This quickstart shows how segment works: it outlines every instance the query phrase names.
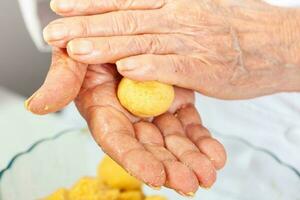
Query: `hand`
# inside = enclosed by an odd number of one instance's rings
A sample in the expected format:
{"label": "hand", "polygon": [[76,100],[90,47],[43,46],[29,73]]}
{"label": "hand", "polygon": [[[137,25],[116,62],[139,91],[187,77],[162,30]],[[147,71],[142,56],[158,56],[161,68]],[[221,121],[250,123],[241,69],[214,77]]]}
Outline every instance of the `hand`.
{"label": "hand", "polygon": [[89,0],[53,0],[51,4],[54,11],[61,15],[70,17],[56,20],[46,27],[44,35],[49,44],[60,47],[67,47],[69,55],[76,60],[87,64],[113,63],[117,62],[118,70],[122,75],[137,80],[155,80],[198,91],[206,95],[224,99],[238,99],[249,98],[284,91],[300,91],[300,43],[298,39],[300,15],[298,10],[273,7],[256,0],[221,0],[188,0],[103,0],[99,1]]}
{"label": "hand", "polygon": [[70,58],[64,50],[54,48],[52,64],[44,84],[26,103],[28,109],[37,114],[44,114],[57,111],[75,99],[78,109],[87,122],[94,138],[104,151],[125,168],[130,173],[153,187],[159,187],[163,185],[174,189],[183,195],[192,195],[200,187],[210,187],[216,180],[216,171],[224,166],[226,159],[226,155],[223,147],[217,140],[213,139],[207,129],[202,126],[200,117],[194,106],[194,95],[192,91],[175,87],[175,100],[169,112],[157,117],[151,122],[136,118],[129,113],[120,105],[116,95],[116,89],[120,76],[117,72],[115,65],[106,64],[100,65],[88,65],[76,62]]}

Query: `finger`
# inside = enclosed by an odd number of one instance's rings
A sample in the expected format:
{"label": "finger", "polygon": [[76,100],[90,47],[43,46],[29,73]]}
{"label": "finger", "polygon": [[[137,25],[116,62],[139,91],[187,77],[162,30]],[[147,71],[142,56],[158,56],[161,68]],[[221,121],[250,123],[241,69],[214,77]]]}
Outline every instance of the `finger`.
{"label": "finger", "polygon": [[139,122],[134,125],[136,135],[139,141],[144,145],[146,149],[150,152],[159,160],[164,164],[167,179],[166,182],[166,186],[171,188],[177,191],[182,194],[187,195],[193,195],[197,191],[198,187],[198,182],[197,178],[193,172],[187,167],[181,163],[177,161],[176,157],[169,152],[164,146],[163,138],[160,132],[157,127],[150,123],[146,122]]}
{"label": "finger", "polygon": [[185,106],[190,104],[194,104],[195,100],[195,96],[194,91],[178,87],[174,87],[175,94],[175,98],[169,110],[169,112],[173,114],[177,112],[180,109]]}
{"label": "finger", "polygon": [[26,108],[30,111],[37,114],[46,114],[51,112],[55,112],[61,109],[69,103],[74,100],[78,93],[81,87],[87,68],[86,64],[79,63],[73,60],[68,56],[64,50],[54,49],[52,58],[52,62],[51,66],[44,83],[39,90],[32,95],[25,103]]}
{"label": "finger", "polygon": [[[186,164],[189,168],[193,170],[197,177],[201,186],[206,187],[210,187],[215,182],[216,176],[216,172],[214,167],[210,160],[203,154],[199,150],[186,136],[179,134],[177,130],[173,130],[173,133],[170,132],[168,126],[172,126],[169,123],[170,119],[166,120],[166,118],[172,118],[173,123],[176,119],[179,123],[179,121],[176,117],[168,115],[163,115],[156,118],[154,122],[161,131],[164,136],[165,140],[165,144],[168,150],[173,154],[182,162]],[[166,128],[167,131],[163,130]]]}
{"label": "finger", "polygon": [[142,122],[135,123],[134,126],[135,131],[137,139],[142,143],[145,144],[147,144],[159,146],[164,146],[164,143],[163,138],[158,128],[154,125],[152,123],[146,122],[140,121]]}
{"label": "finger", "polygon": [[184,130],[179,120],[173,115],[169,113],[165,113],[154,119],[153,123],[158,127],[163,134],[165,136],[175,134],[184,135]]}
{"label": "finger", "polygon": [[174,134],[175,135],[171,135],[165,136],[165,138],[166,148],[172,153],[182,162],[188,166],[189,168],[193,170],[199,181],[199,184],[203,187],[208,188],[212,186],[216,179],[216,172],[214,167],[210,160],[203,154],[199,151],[197,147],[186,137]]}
{"label": "finger", "polygon": [[71,57],[76,60],[81,62],[90,64],[109,63],[115,63],[115,61],[122,59],[126,57],[131,56],[148,53],[163,54],[173,53],[177,51],[177,38],[166,35],[158,35],[154,34],[152,35],[123,36],[108,37],[88,38],[75,39],[69,42],[67,46],[68,52]]}
{"label": "finger", "polygon": [[122,108],[117,99],[115,90],[117,85],[118,77],[114,65],[96,65],[90,67],[80,93],[76,99],[76,105],[86,120],[93,135],[96,141],[103,149],[109,155],[128,171],[128,172],[147,183],[157,187],[162,186],[165,182],[165,172],[162,163],[151,154],[136,140],[133,127],[131,123],[135,119],[130,119],[130,114]]}
{"label": "finger", "polygon": [[193,105],[189,105],[184,108],[180,109],[177,113],[177,116],[185,128],[186,134],[189,139],[198,147],[200,151],[206,155],[212,162],[217,170],[223,168],[226,162],[226,153],[224,148],[222,144],[216,140],[212,138],[211,139],[211,135],[208,130],[201,125],[201,120],[199,115],[196,109]]}
{"label": "finger", "polygon": [[180,121],[182,125],[184,128],[185,130],[189,125],[196,124],[202,124],[201,118],[197,110],[193,104],[189,104],[182,108],[177,111],[177,117]]}
{"label": "finger", "polygon": [[[124,76],[134,80],[140,81],[155,80],[169,84],[193,90],[200,91],[202,86],[204,85],[205,79],[206,75],[210,73],[210,68],[206,66],[204,71],[204,67],[206,64],[197,58],[179,55],[154,55],[151,54],[147,55],[139,55],[126,58],[122,59],[117,62],[118,71]],[[206,85],[205,87],[210,87]]]}
{"label": "finger", "polygon": [[166,20],[161,20],[166,14],[157,10],[147,10],[143,11],[137,10],[134,11],[121,11],[109,13],[98,15],[88,16],[72,17],[59,19],[52,22],[44,29],[44,38],[49,44],[53,46],[57,46],[62,48],[66,46],[67,42],[73,39],[78,38],[96,37],[126,35],[148,34],[153,33],[164,33],[169,32],[169,27]]}
{"label": "finger", "polygon": [[199,139],[195,141],[194,142],[200,150],[203,153],[211,160],[217,170],[219,170],[223,168],[226,162],[227,156],[226,157],[226,152],[224,147],[220,142],[213,138],[207,137],[205,138]]}
{"label": "finger", "polygon": [[89,108],[89,113],[87,118],[90,129],[96,141],[103,149],[103,150],[122,166],[131,174],[146,183],[155,187],[159,187],[165,184],[166,176],[165,171],[161,162],[158,160],[150,153],[136,140],[134,130],[132,124],[124,114],[112,107],[106,106],[95,106]]}
{"label": "finger", "polygon": [[145,1],[135,0],[103,0],[99,1],[91,0],[52,0],[50,4],[53,11],[60,15],[65,16],[89,15],[95,14],[99,14],[113,11],[124,10],[135,10],[156,9],[161,8],[165,4],[165,0],[149,0]]}

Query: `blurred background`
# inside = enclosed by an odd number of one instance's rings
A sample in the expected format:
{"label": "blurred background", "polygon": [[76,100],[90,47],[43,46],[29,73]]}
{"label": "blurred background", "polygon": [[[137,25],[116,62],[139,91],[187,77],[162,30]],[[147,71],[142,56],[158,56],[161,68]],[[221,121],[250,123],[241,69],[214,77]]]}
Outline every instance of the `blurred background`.
{"label": "blurred background", "polygon": [[18,1],[14,0],[9,1],[0,1],[0,6],[3,10],[0,14],[0,22],[1,26],[0,37],[0,43],[2,47],[8,47],[6,48],[1,48],[0,53],[0,85],[7,88],[12,91],[24,96],[28,96],[32,94],[32,92],[40,86],[44,78],[49,67],[50,57],[50,53],[43,53],[38,50],[33,42],[31,37],[25,25]]}
{"label": "blurred background", "polygon": [[0,116],[0,171],[6,166],[11,158],[16,154],[29,148],[33,143],[42,138],[53,136],[55,134],[70,127],[82,127],[86,125],[74,109],[74,105],[70,105],[71,118],[66,117],[68,110],[63,113],[52,114],[45,116],[35,116],[24,109],[24,100],[28,97],[42,84],[48,70],[51,59],[49,48],[42,43],[41,30],[50,20],[56,17],[49,9],[49,1],[21,0],[10,0],[8,1],[0,1],[0,7],[3,11],[0,14],[0,23],[1,27],[0,36]]}

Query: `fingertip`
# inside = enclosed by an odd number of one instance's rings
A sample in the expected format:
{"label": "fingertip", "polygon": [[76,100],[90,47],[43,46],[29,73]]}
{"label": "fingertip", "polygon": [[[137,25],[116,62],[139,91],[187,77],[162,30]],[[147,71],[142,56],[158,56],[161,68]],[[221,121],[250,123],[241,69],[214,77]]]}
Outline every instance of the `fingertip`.
{"label": "fingertip", "polygon": [[92,54],[94,49],[94,47],[93,42],[87,39],[75,39],[71,41],[67,44],[67,49],[68,53],[74,55],[79,56]]}
{"label": "fingertip", "polygon": [[209,158],[214,165],[217,170],[221,169],[225,166],[227,158],[226,152],[225,149],[222,144],[215,139],[208,137],[206,138],[200,139],[197,143],[197,145],[201,151],[202,152],[209,157]]}
{"label": "fingertip", "polygon": [[58,9],[57,8],[57,0],[51,0],[50,3],[50,7],[53,12],[57,13]]}
{"label": "fingertip", "polygon": [[24,106],[27,111],[31,112],[30,103],[33,98],[35,94],[34,94],[25,101],[24,102]]}
{"label": "fingertip", "polygon": [[136,65],[137,65],[132,59],[128,58],[124,59],[123,59],[116,62],[117,68],[120,73],[125,72],[126,72],[136,69]]}
{"label": "fingertip", "polygon": [[48,26],[44,27],[44,29],[42,31],[43,38],[45,42],[49,44],[49,40],[50,38],[48,36],[48,31],[47,33],[48,29]]}
{"label": "fingertip", "polygon": [[125,159],[123,160],[124,166],[129,172],[129,173],[138,178],[147,184],[152,186],[153,187],[160,187],[164,185],[166,181],[166,175],[163,164],[155,158],[152,154],[147,151],[138,149],[140,150],[133,150],[127,153],[124,157]]}
{"label": "fingertip", "polygon": [[184,162],[188,164],[193,170],[197,176],[198,179],[201,187],[208,188],[209,188],[215,183],[217,176],[215,168],[211,161],[204,155],[198,152],[194,152],[187,155],[183,158]]}
{"label": "fingertip", "polygon": [[64,0],[52,0],[50,3],[50,7],[54,12],[59,14],[62,13],[68,13],[72,11],[74,6],[73,6],[74,1]]}
{"label": "fingertip", "polygon": [[118,61],[116,64],[118,72],[124,77],[137,81],[149,81],[152,79],[149,79],[147,74],[145,74],[144,69],[143,71],[142,66],[135,68],[135,66],[131,65],[124,65],[120,62]]}
{"label": "fingertip", "polygon": [[49,105],[45,104],[45,100],[43,96],[37,92],[37,93],[34,94],[24,102],[25,108],[29,111],[35,114],[39,115],[43,115],[47,114],[51,112],[53,112],[52,107]]}
{"label": "fingertip", "polygon": [[177,161],[164,161],[164,164],[167,175],[167,179],[166,186],[173,189],[179,193],[180,194],[186,196],[193,196],[190,194],[193,194],[198,190],[199,186],[198,180],[196,176],[193,172],[193,171],[183,164]]}
{"label": "fingertip", "polygon": [[46,42],[56,41],[64,39],[67,34],[68,34],[65,25],[58,23],[51,23],[43,29],[43,36]]}

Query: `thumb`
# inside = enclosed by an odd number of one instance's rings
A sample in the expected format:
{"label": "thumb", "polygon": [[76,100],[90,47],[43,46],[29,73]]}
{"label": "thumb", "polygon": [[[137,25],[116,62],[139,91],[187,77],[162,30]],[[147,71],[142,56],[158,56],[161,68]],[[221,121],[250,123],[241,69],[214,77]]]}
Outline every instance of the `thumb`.
{"label": "thumb", "polygon": [[52,59],[52,63],[44,83],[25,103],[25,107],[30,111],[36,114],[46,114],[51,112],[55,112],[61,109],[73,100],[75,99],[78,94],[85,76],[87,68],[86,64],[79,63],[73,60],[68,56],[64,50],[58,49],[54,49]]}

